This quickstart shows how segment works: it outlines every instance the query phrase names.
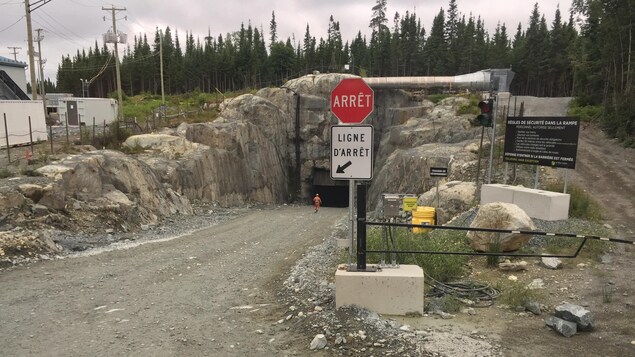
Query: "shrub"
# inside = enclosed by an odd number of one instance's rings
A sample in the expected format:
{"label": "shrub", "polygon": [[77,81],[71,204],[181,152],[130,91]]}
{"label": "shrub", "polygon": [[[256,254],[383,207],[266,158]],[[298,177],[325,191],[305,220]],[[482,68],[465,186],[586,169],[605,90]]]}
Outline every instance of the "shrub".
{"label": "shrub", "polygon": [[496,288],[501,292],[498,299],[502,303],[512,307],[521,306],[525,306],[527,303],[538,300],[540,297],[539,293],[535,290],[528,289],[524,284],[518,281],[510,281],[506,280],[498,283]]}
{"label": "shrub", "polygon": [[579,117],[582,122],[597,122],[601,118],[603,107],[598,105],[599,106],[587,105],[582,105],[575,99],[571,101],[570,107],[568,111],[568,115],[573,116]]}
{"label": "shrub", "polygon": [[435,104],[437,104],[442,100],[449,97],[451,95],[447,94],[431,94],[426,97],[426,98]]}
{"label": "shrub", "polygon": [[8,178],[13,176],[13,175],[8,169],[4,168],[0,169],[0,179]]}
{"label": "shrub", "polygon": [[[470,251],[465,232],[446,230],[437,230],[427,233],[415,234],[404,228],[393,229],[393,237],[395,241],[395,250],[400,251],[458,252],[465,252]],[[422,267],[426,274],[441,282],[449,281],[463,275],[468,258],[462,255],[430,254],[397,253],[397,260],[398,264],[413,264]],[[367,250],[390,250],[390,238],[386,247],[386,242],[382,242],[382,227],[368,229]],[[368,254],[368,260],[379,262],[380,254]]]}

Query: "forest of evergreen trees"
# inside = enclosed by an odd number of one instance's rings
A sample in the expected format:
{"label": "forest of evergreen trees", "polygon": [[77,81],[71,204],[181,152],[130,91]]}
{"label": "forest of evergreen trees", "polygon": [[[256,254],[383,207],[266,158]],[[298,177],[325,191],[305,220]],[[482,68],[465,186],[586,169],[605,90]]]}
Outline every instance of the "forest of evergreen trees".
{"label": "forest of evergreen trees", "polygon": [[[276,16],[273,11],[267,34],[264,29],[242,24],[238,30],[224,36],[214,37],[209,33],[202,38],[186,32],[184,48],[180,44],[178,34],[169,28],[157,30],[150,41],[144,33],[134,37],[134,43],[125,49],[121,65],[123,91],[127,96],[143,93],[160,94],[160,43],[163,50],[164,81],[166,94],[178,94],[198,90],[206,92],[221,92],[280,85],[287,80],[313,72],[344,72],[345,64],[349,64],[350,72],[364,76],[426,76],[463,74],[489,68],[510,68],[516,73],[511,90],[514,95],[555,96],[575,96],[579,105],[598,105],[603,107],[599,119],[609,134],[635,146],[635,100],[633,92],[633,21],[635,17],[635,0],[573,0],[571,12],[564,14],[558,8],[549,24],[536,3],[526,26],[519,24],[510,32],[505,23],[497,25],[493,34],[489,34],[480,16],[461,14],[454,0],[450,0],[447,9],[440,9],[427,32],[416,13],[395,14],[389,20],[387,12],[387,0],[376,0],[369,23],[371,34],[369,39],[359,31],[355,38],[344,40],[340,32],[340,22],[330,16],[327,37],[316,39],[307,23],[303,39],[297,42],[289,38],[283,40],[278,37]],[[74,93],[80,97],[82,92],[80,78],[89,79],[101,73],[90,85],[90,96],[107,97],[116,87],[114,64],[110,49],[95,42],[94,48],[63,58],[57,72],[57,91]]]}

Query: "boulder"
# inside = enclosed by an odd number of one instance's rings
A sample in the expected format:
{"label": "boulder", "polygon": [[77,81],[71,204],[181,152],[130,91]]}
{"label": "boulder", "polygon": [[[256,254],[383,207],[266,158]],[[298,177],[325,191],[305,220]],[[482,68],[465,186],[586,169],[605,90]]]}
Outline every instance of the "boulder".
{"label": "boulder", "polygon": [[[450,181],[439,186],[439,202],[438,207],[443,210],[446,218],[450,218],[460,213],[468,210],[474,205],[477,188],[475,182]],[[436,186],[419,197],[417,201],[417,205],[422,206],[428,206],[437,207],[437,195]]]}
{"label": "boulder", "polygon": [[194,143],[191,142],[182,137],[165,134],[144,134],[140,135],[134,135],[127,138],[123,145],[124,146],[133,149],[138,147],[146,150],[150,150],[169,159],[176,159],[189,153],[197,149],[200,144]]}
{"label": "boulder", "polygon": [[557,317],[552,316],[548,316],[545,320],[545,324],[560,334],[565,337],[571,337],[577,333],[577,327],[575,323],[564,320]]}
{"label": "boulder", "polygon": [[[536,230],[535,225],[529,216],[520,208],[516,204],[497,202],[486,204],[481,206],[474,220],[470,225],[471,228],[489,228],[509,230]],[[494,250],[502,252],[509,252],[517,250],[531,239],[531,235],[527,234],[511,233],[502,233],[475,231],[469,231],[467,235],[471,246],[475,250],[481,252],[488,252]]]}
{"label": "boulder", "polygon": [[0,194],[0,211],[6,212],[12,209],[19,209],[26,203],[26,199],[24,195],[18,192],[7,192]]}
{"label": "boulder", "polygon": [[542,258],[541,259],[541,264],[546,268],[554,270],[562,268],[562,262],[560,259],[553,257],[544,257]]}
{"label": "boulder", "polygon": [[50,184],[43,188],[43,195],[38,204],[46,207],[50,209],[55,210],[62,211],[66,209],[66,193],[62,185],[56,184]]}
{"label": "boulder", "polygon": [[26,197],[30,199],[35,203],[38,203],[41,198],[42,198],[43,194],[43,190],[42,186],[33,184],[22,184],[18,186],[18,191],[24,195]]}
{"label": "boulder", "polygon": [[582,307],[578,305],[572,304],[563,304],[555,307],[555,316],[564,320],[569,321],[576,324],[578,330],[583,331],[592,331],[595,327],[595,319],[591,312]]}

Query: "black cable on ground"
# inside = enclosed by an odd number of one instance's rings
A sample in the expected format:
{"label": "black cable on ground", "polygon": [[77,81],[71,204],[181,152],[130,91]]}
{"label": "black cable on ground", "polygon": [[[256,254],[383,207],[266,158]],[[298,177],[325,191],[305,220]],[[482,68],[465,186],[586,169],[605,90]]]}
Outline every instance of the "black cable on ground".
{"label": "black cable on ground", "polygon": [[488,307],[492,305],[495,299],[499,296],[500,292],[496,289],[488,284],[474,281],[468,281],[449,283],[444,283],[440,282],[426,274],[425,277],[425,283],[432,288],[426,293],[425,297],[442,297],[446,295],[450,295],[457,298],[473,301],[474,303],[473,307]]}

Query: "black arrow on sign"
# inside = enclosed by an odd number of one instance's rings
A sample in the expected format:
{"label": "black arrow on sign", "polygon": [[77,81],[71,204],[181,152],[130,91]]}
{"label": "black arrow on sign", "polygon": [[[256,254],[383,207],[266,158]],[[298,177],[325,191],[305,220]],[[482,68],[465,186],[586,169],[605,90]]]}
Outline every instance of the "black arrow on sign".
{"label": "black arrow on sign", "polygon": [[338,167],[336,171],[336,173],[341,174],[345,173],[345,169],[352,165],[352,163],[353,162],[349,161],[342,166],[338,165]]}

